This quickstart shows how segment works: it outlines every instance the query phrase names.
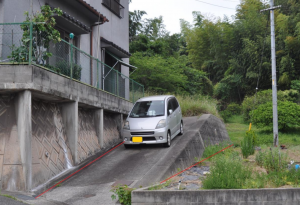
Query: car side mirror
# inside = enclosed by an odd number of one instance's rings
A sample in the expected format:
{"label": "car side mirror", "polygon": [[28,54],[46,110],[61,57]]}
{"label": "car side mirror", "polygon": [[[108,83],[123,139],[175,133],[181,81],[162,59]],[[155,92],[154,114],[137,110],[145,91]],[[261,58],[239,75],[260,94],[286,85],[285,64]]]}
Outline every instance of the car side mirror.
{"label": "car side mirror", "polygon": [[170,115],[174,112],[173,111],[172,109],[169,109],[169,113]]}

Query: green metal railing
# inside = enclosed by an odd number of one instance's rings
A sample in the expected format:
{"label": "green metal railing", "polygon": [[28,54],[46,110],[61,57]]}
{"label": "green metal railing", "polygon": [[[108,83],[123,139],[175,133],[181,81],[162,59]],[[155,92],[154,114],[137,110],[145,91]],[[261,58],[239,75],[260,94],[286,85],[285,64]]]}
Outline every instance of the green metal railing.
{"label": "green metal railing", "polygon": [[[0,64],[8,64],[25,63],[30,65],[33,64],[47,69],[60,75],[66,76],[73,80],[76,80],[101,90],[106,91],[117,96],[128,100],[134,102],[138,99],[144,96],[144,86],[129,78],[113,68],[105,64],[98,59],[77,48],[73,43],[62,40],[56,43],[51,42],[46,47],[43,43],[43,39],[47,37],[41,32],[33,31],[33,23],[0,23]],[[24,30],[23,32],[21,25],[27,25],[30,33],[28,42],[23,40],[22,39]],[[47,53],[51,53],[51,55],[46,55]]]}

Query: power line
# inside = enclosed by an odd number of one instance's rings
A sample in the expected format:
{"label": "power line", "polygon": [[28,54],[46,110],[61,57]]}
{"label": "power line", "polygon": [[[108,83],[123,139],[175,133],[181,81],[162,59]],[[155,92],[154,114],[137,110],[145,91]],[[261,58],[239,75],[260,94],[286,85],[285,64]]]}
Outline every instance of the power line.
{"label": "power line", "polygon": [[227,9],[236,10],[233,8],[231,8],[218,5],[205,2],[198,0],[196,0],[196,1],[206,4],[218,7]]}

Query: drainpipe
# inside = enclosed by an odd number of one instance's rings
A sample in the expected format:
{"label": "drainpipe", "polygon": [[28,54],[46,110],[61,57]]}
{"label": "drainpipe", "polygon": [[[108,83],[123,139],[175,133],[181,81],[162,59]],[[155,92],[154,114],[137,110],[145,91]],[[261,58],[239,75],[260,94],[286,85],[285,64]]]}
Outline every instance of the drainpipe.
{"label": "drainpipe", "polygon": [[[91,26],[90,39],[90,55],[93,56],[93,25]],[[93,86],[93,60],[91,57],[90,61],[91,75],[91,83]]]}
{"label": "drainpipe", "polygon": [[[93,29],[95,26],[99,26],[103,24],[105,22],[96,22],[95,24],[91,25],[90,40],[90,55],[93,56]],[[93,87],[93,61],[91,58],[90,62],[91,72],[91,84]],[[98,40],[97,38],[98,41],[97,46],[99,46],[100,36]],[[99,56],[95,57],[98,58],[98,57]],[[99,49],[98,47],[97,49]],[[98,36],[97,37],[98,39]]]}

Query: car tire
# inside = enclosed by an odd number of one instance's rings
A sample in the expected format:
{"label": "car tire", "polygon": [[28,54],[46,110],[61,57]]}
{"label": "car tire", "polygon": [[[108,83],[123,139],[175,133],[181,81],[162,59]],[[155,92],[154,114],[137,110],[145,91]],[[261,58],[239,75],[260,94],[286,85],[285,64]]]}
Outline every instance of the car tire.
{"label": "car tire", "polygon": [[164,147],[170,147],[171,145],[171,136],[170,132],[168,132],[167,137],[167,141],[164,145]]}
{"label": "car tire", "polygon": [[180,129],[179,135],[183,135],[184,132],[183,127],[183,122],[181,120]]}
{"label": "car tire", "polygon": [[125,144],[124,145],[125,149],[131,148],[131,145]]}

